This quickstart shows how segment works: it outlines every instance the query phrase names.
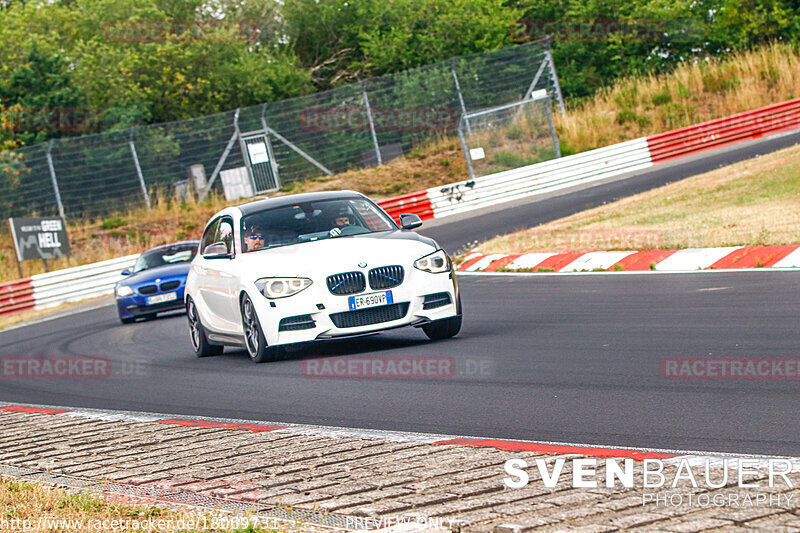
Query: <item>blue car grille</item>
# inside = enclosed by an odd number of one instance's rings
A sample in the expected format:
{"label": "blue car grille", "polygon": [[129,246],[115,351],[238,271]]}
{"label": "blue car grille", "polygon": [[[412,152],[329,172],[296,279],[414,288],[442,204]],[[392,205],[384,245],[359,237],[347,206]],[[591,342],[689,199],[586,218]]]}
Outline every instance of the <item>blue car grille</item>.
{"label": "blue car grille", "polygon": [[141,294],[145,295],[149,295],[154,294],[158,292],[158,289],[156,285],[147,285],[140,287],[138,290]]}
{"label": "blue car grille", "polygon": [[331,275],[327,279],[327,285],[331,293],[337,295],[345,295],[354,294],[364,291],[366,284],[363,273],[355,271]]}
{"label": "blue car grille", "polygon": [[176,280],[172,281],[169,281],[161,284],[160,286],[160,290],[164,292],[173,290],[179,287],[180,285],[180,281]]}
{"label": "blue car grille", "polygon": [[402,266],[398,265],[375,268],[369,271],[368,276],[370,287],[376,290],[393,288],[402,284],[404,277],[404,270]]}

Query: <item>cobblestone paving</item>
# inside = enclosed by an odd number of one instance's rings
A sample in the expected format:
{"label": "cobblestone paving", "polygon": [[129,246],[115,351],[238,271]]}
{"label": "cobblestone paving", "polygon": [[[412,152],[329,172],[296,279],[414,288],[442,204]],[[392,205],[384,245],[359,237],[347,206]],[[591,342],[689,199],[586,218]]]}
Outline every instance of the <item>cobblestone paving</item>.
{"label": "cobblestone paving", "polygon": [[[580,455],[543,455],[532,452],[510,452],[488,447],[472,447],[387,439],[318,435],[290,431],[282,426],[242,425],[227,427],[196,427],[171,423],[104,420],[54,414],[38,414],[0,411],[0,465],[106,482],[255,503],[264,508],[282,507],[349,517],[351,527],[379,527],[381,518],[440,522],[454,530],[474,532],[581,531],[800,531],[800,493],[777,475],[771,488],[766,467],[744,478],[746,482],[761,484],[759,488],[738,488],[738,470],[729,467],[727,482],[718,463],[710,468],[710,481],[721,488],[709,488],[703,461],[694,456],[692,472],[699,486],[695,488],[686,476],[673,488],[680,460],[671,458],[663,471],[667,484],[659,488],[643,488],[642,462],[634,462],[634,487],[605,488],[605,459],[598,459],[596,473],[587,479],[597,480],[597,487],[573,488],[572,460]],[[503,484],[505,462],[510,459],[526,459],[530,481],[526,487],[512,490]],[[547,488],[534,462],[544,458],[551,471],[559,459],[566,459],[557,486]],[[800,470],[787,475],[795,487],[800,483]]]}

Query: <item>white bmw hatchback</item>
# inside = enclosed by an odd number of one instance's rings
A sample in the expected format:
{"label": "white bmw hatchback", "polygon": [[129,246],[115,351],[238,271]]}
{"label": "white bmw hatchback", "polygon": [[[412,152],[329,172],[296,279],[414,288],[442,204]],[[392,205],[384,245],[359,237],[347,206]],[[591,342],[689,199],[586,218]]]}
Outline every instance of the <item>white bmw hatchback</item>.
{"label": "white bmw hatchback", "polygon": [[461,305],[454,269],[448,256],[433,240],[410,231],[423,223],[416,215],[401,215],[401,228],[381,208],[360,193],[343,191],[292,195],[256,201],[217,212],[205,228],[197,257],[193,260],[187,280],[185,300],[192,344],[197,356],[220,355],[224,346],[245,347],[254,363],[272,360],[281,346],[366,334],[404,326],[420,326],[431,340],[454,337],[461,328]]}

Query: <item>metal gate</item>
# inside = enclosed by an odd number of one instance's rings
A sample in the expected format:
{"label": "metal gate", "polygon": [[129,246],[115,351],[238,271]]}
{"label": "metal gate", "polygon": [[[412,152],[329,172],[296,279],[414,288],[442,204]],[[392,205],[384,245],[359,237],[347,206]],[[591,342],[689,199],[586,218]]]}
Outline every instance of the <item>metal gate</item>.
{"label": "metal gate", "polygon": [[271,144],[267,135],[262,132],[241,133],[240,139],[243,157],[253,186],[254,195],[277,190],[280,186],[277,168]]}

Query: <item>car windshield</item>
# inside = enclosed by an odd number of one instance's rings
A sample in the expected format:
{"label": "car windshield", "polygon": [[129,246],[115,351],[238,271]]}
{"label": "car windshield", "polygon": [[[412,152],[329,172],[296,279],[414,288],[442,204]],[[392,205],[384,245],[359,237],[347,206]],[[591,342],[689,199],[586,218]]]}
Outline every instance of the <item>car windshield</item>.
{"label": "car windshield", "polygon": [[331,238],[337,238],[392,230],[397,228],[393,221],[371,202],[365,199],[353,198],[298,203],[269,209],[249,214],[243,217],[241,222],[242,250],[246,252]]}
{"label": "car windshield", "polygon": [[191,261],[195,257],[198,247],[197,243],[184,243],[161,247],[143,253],[137,260],[134,267],[134,272],[138,272],[166,265]]}

